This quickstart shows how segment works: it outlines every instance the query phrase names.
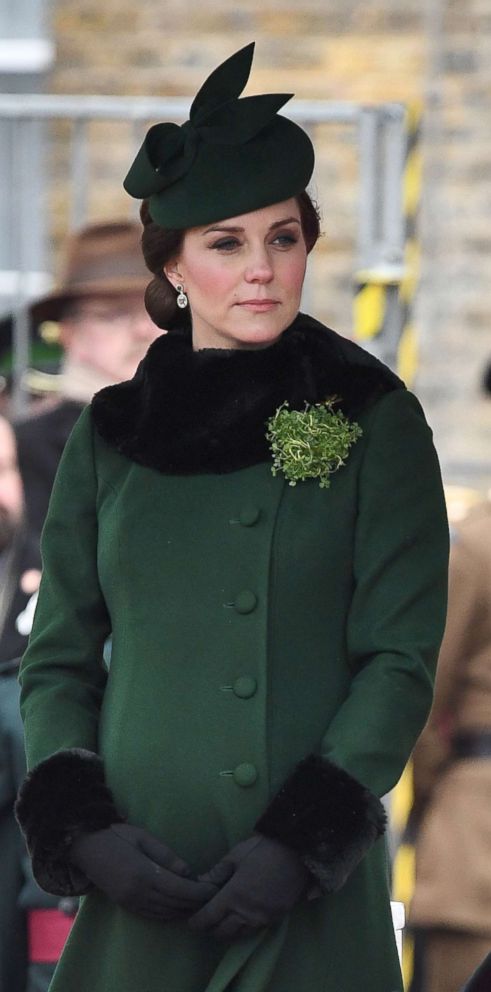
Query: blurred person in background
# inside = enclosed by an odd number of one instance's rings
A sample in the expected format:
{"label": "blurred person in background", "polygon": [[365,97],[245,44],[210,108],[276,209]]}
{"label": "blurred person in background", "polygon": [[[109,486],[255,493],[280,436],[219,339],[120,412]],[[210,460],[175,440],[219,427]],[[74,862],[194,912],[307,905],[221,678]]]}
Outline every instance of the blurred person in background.
{"label": "blurred person in background", "polygon": [[30,536],[26,521],[22,480],[18,465],[15,436],[12,427],[5,417],[0,416],[0,663],[7,663],[21,654],[27,645],[27,637],[21,631],[16,621],[27,607],[31,596],[37,590],[40,574],[40,556],[38,542]]}
{"label": "blurred person in background", "polygon": [[[0,657],[0,989],[4,992],[25,992],[26,974],[26,935],[25,918],[17,904],[22,882],[21,858],[25,849],[13,812],[13,805],[19,781],[25,774],[23,734],[19,711],[19,688],[17,680],[17,665],[10,654],[6,659]],[[0,416],[0,629],[15,599],[17,611],[26,605],[19,602],[19,582],[23,567],[23,501],[22,484],[17,464],[14,432],[9,423]]]}
{"label": "blurred person in background", "polygon": [[414,778],[415,800],[413,818],[416,828],[416,880],[409,921],[415,929],[418,965],[410,992],[457,992],[491,948],[491,504],[488,500],[472,506],[461,520],[452,522],[448,618],[437,670],[434,704],[431,715],[414,753]]}
{"label": "blurred person in background", "polygon": [[151,342],[163,332],[150,319],[145,309],[143,295],[148,279],[140,247],[141,225],[127,221],[111,221],[88,225],[68,237],[64,251],[63,275],[57,289],[30,306],[30,316],[34,323],[53,321],[59,324],[59,338],[64,354],[58,382],[58,400],[48,402],[44,410],[37,409],[15,424],[19,462],[24,484],[27,516],[31,530],[39,535],[43,524],[58,463],[69,435],[82,409],[101,387],[131,378]]}
{"label": "blurred person in background", "polygon": [[24,843],[13,813],[14,798],[26,772],[23,728],[19,708],[18,668],[20,656],[26,647],[31,628],[40,577],[40,555],[38,537],[29,533],[25,516],[22,480],[18,467],[14,432],[7,420],[0,416],[0,759],[0,992],[46,992],[72,921],[78,900],[62,900],[43,891],[34,880]]}

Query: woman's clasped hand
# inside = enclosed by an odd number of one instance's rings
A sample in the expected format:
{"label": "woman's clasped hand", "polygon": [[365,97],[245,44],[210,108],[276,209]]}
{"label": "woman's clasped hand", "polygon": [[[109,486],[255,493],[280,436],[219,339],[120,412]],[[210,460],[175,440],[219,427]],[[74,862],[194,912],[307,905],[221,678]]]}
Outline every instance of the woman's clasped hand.
{"label": "woman's clasped hand", "polygon": [[247,935],[251,931],[276,923],[305,896],[313,881],[312,876],[295,851],[275,840],[256,834],[237,845],[207,873],[200,876],[200,881],[215,883],[220,889],[192,918],[189,925],[193,931],[209,933],[216,937],[229,939]]}
{"label": "woman's clasped hand", "polygon": [[237,845],[209,871],[195,879],[188,865],[166,845],[144,829],[125,824],[114,824],[104,830],[83,834],[74,841],[70,850],[70,860],[87,875],[88,879],[112,900],[132,912],[166,921],[189,918],[189,926],[195,932],[205,932],[219,938],[231,939],[277,922],[304,896],[313,878],[296,853],[281,843],[257,834]]}
{"label": "woman's clasped hand", "polygon": [[80,835],[73,843],[70,849],[70,861],[85,873],[88,879],[112,901],[135,913],[168,921],[185,917],[194,912],[217,893],[217,886],[211,882],[195,880],[188,865],[167,846],[144,829],[118,822],[103,830]]}

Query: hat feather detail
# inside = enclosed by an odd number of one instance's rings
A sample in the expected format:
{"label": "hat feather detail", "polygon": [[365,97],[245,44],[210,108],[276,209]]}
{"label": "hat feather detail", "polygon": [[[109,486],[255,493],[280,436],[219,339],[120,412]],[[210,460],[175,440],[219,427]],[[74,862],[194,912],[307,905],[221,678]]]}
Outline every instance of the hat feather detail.
{"label": "hat feather detail", "polygon": [[254,137],[268,124],[282,106],[291,99],[293,94],[270,94],[247,97],[240,100],[234,100],[222,106],[207,119],[209,123],[199,126],[198,132],[202,139],[210,143],[242,144]]}
{"label": "hat feather detail", "polygon": [[190,118],[195,126],[199,126],[201,119],[231,99],[239,97],[246,85],[250,74],[254,54],[255,42],[251,42],[228,58],[209,75],[194,98],[190,112]]}

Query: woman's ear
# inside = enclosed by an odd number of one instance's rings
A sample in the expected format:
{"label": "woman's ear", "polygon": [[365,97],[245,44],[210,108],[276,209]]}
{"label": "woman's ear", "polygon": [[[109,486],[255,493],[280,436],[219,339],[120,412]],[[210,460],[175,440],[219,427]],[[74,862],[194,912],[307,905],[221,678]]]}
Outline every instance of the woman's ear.
{"label": "woman's ear", "polygon": [[178,284],[182,285],[183,281],[182,275],[179,271],[178,264],[175,262],[170,262],[163,267],[163,272],[167,279],[173,286],[176,290]]}

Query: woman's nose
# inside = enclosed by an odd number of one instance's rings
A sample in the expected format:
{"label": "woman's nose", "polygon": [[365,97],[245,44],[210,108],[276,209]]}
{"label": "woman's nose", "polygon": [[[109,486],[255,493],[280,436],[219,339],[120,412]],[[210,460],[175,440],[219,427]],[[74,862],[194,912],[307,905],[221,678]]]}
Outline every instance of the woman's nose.
{"label": "woman's nose", "polygon": [[255,283],[267,283],[271,281],[273,277],[273,270],[269,259],[267,253],[260,251],[255,256],[250,258],[245,273],[245,278],[246,282]]}

